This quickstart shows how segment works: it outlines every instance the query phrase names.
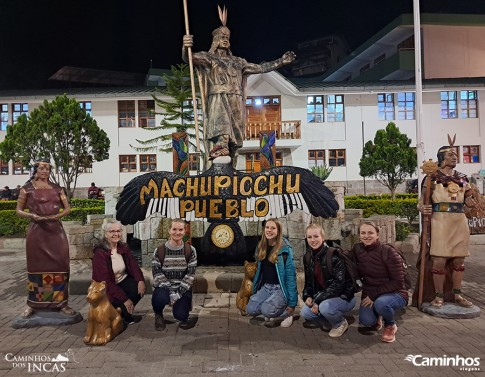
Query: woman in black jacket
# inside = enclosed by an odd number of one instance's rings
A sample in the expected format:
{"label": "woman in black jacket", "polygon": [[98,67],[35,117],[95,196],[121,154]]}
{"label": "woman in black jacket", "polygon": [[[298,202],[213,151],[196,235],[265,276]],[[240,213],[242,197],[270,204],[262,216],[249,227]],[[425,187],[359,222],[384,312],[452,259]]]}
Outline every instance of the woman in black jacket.
{"label": "woman in black jacket", "polygon": [[319,320],[325,320],[329,322],[331,326],[329,336],[334,338],[342,336],[348,328],[348,324],[344,316],[345,313],[353,309],[356,303],[352,281],[350,277],[347,273],[345,262],[338,252],[334,251],[331,258],[332,267],[330,269],[326,262],[328,247],[325,242],[323,228],[317,224],[311,224],[306,228],[307,250],[303,260],[305,275],[305,284],[303,294],[303,299],[306,305],[301,309],[301,314],[305,319],[310,321]]}

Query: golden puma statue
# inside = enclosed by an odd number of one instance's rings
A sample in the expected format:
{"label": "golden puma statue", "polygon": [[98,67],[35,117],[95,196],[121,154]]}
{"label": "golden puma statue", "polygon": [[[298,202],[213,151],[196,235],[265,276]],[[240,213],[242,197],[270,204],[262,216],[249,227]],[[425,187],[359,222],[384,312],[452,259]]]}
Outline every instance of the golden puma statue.
{"label": "golden puma statue", "polygon": [[123,331],[123,323],[121,315],[121,308],[115,309],[108,299],[106,292],[106,282],[97,282],[93,280],[88,289],[87,300],[90,305],[87,322],[86,336],[83,339],[84,343],[92,345],[105,345]]}
{"label": "golden puma statue", "polygon": [[245,271],[244,273],[244,277],[242,282],[241,287],[237,294],[236,299],[236,305],[239,310],[243,316],[247,315],[246,309],[249,299],[252,294],[253,283],[253,279],[257,270],[257,262],[249,262],[245,261],[244,266]]}

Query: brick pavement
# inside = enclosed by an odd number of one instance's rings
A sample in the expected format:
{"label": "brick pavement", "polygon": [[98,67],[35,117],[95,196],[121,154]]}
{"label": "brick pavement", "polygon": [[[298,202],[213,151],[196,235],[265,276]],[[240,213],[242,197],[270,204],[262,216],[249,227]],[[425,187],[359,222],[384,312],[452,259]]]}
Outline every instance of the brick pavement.
{"label": "brick pavement", "polygon": [[[196,294],[194,301],[194,312],[199,317],[195,327],[188,330],[180,329],[176,323],[169,324],[164,332],[155,331],[149,296],[144,297],[136,309],[144,317],[140,323],[129,326],[127,330],[106,346],[98,347],[85,346],[82,341],[85,329],[85,321],[72,326],[12,329],[9,322],[24,308],[25,298],[24,285],[21,281],[25,278],[25,262],[22,252],[3,250],[0,254],[2,269],[0,280],[0,295],[2,306],[0,314],[0,376],[27,376],[38,375],[61,376],[120,376],[201,376],[208,377],[226,375],[237,377],[272,376],[324,377],[383,376],[401,377],[450,376],[483,376],[485,367],[485,327],[484,314],[476,319],[458,320],[443,319],[427,316],[411,306],[397,316],[399,329],[396,342],[391,344],[380,343],[380,336],[374,333],[362,334],[357,329],[357,310],[352,311],[348,317],[350,328],[342,338],[332,339],[322,330],[303,327],[303,319],[298,320],[288,329],[264,327],[261,321],[249,321],[249,317],[241,317],[234,305],[235,294]],[[483,246],[477,246],[467,262],[465,292],[484,310],[483,290],[485,261]],[[403,359],[409,354],[430,357],[452,356],[481,357],[482,372],[461,371],[451,366],[416,366]],[[5,356],[55,357],[68,353],[69,363],[27,362],[6,362]],[[86,317],[88,306],[83,295],[71,296],[70,304]],[[414,256],[409,255],[407,260],[411,263]],[[34,367],[46,368],[41,372]]]}

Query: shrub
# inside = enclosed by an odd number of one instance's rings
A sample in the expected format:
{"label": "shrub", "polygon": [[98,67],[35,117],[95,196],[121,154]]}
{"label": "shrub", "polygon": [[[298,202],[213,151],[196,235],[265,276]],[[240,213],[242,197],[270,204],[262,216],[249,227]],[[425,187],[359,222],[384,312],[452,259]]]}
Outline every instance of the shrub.
{"label": "shrub", "polygon": [[27,228],[30,220],[18,217],[15,210],[0,210],[0,236],[5,236],[16,235],[25,236]]}
{"label": "shrub", "polygon": [[[12,235],[25,236],[30,220],[21,218],[17,215],[15,210],[0,210],[0,236],[10,236]],[[87,219],[87,214],[104,214],[104,206],[92,206],[90,207],[72,208],[71,213],[62,219],[65,221],[79,221],[85,224]],[[101,202],[97,200],[90,200],[91,204],[94,202]]]}
{"label": "shrub", "polygon": [[395,200],[390,200],[390,195],[374,196],[350,196],[344,197],[345,208],[363,209],[363,217],[369,217],[373,215],[394,215],[398,217],[402,217],[407,219],[409,226],[416,219],[419,214],[417,207],[417,201],[418,203],[417,195],[413,194],[400,194],[402,195],[397,195]]}

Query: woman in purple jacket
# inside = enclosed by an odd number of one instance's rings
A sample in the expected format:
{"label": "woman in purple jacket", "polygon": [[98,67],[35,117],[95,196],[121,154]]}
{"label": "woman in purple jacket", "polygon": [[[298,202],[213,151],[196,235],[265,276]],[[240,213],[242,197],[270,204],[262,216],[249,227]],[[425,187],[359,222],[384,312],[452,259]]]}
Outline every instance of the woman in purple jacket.
{"label": "woman in purple jacket", "polygon": [[99,282],[106,281],[107,293],[108,297],[113,306],[121,308],[123,320],[129,324],[138,322],[142,317],[133,315],[134,308],[145,293],[146,288],[143,274],[137,262],[134,258],[127,244],[122,241],[122,224],[113,219],[109,219],[103,226],[105,234],[100,244],[94,248],[92,263],[92,279]]}
{"label": "woman in purple jacket", "polygon": [[405,273],[402,258],[392,246],[379,242],[379,230],[373,222],[367,221],[360,224],[359,231],[360,243],[354,245],[353,250],[357,263],[358,271],[363,283],[359,320],[361,325],[379,330],[382,328],[382,319],[384,323],[384,330],[381,340],[389,343],[395,341],[395,335],[397,331],[397,327],[394,317],[395,310],[404,308],[408,302],[408,292],[405,287],[404,278]]}

